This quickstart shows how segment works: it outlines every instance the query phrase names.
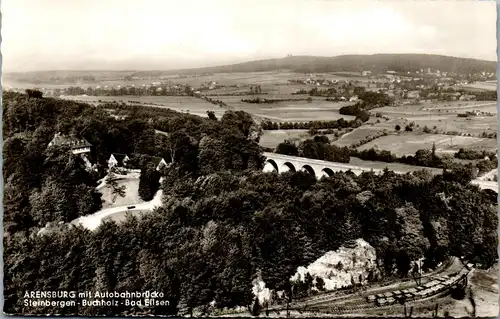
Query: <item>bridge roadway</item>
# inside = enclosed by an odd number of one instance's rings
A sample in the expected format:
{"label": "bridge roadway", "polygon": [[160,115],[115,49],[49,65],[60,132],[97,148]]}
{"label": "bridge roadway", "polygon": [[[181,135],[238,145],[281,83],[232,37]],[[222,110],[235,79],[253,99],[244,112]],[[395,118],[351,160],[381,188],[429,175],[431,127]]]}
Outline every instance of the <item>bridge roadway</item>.
{"label": "bridge roadway", "polygon": [[[318,178],[331,176],[335,172],[351,170],[354,174],[359,175],[363,172],[368,172],[372,171],[378,174],[383,172],[384,170],[341,163],[312,159],[301,157],[291,156],[266,152],[262,154],[266,157],[266,163],[263,171],[274,171],[281,173],[288,171],[292,171],[303,170],[308,172]],[[482,189],[488,189],[493,190],[498,193],[498,183],[493,181],[487,181],[476,179],[471,182],[477,185]],[[399,171],[393,171],[396,173],[400,174],[404,174],[407,172]],[[414,170],[421,169],[420,166]]]}

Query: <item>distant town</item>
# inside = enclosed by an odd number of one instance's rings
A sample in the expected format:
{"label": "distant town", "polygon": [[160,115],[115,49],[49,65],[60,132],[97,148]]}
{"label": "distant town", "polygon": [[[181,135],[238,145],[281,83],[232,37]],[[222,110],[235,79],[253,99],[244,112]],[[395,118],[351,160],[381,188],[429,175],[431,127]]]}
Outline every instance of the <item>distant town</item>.
{"label": "distant town", "polygon": [[[472,74],[461,74],[449,72],[443,72],[437,69],[428,68],[404,73],[389,70],[381,73],[377,73],[367,70],[357,73],[353,72],[330,75],[326,74],[308,74],[287,80],[290,85],[306,85],[311,90],[303,89],[297,90],[294,94],[306,94],[323,96],[340,101],[359,101],[354,87],[362,87],[366,90],[384,93],[394,100],[395,104],[410,104],[417,103],[423,100],[434,101],[459,101],[485,100],[483,93],[472,92],[463,88],[478,82],[491,82],[491,90],[496,82],[495,73],[484,71]],[[244,95],[259,94],[263,93],[257,90],[260,86],[248,84],[226,84],[221,81],[206,81],[197,86],[184,83],[175,83],[175,78],[185,79],[189,76],[178,76],[166,78],[150,76],[139,77],[127,75],[123,77],[123,83],[115,85],[101,85],[94,76],[49,77],[42,81],[36,78],[27,79],[19,78],[18,82],[28,81],[32,83],[40,83],[35,87],[48,97],[73,96],[184,96],[193,96],[210,95],[213,90],[228,88],[248,88],[249,92],[243,92]],[[24,92],[24,88],[5,86],[6,90]],[[135,81],[147,82],[142,84],[126,84]],[[50,87],[60,83],[67,83],[59,87]],[[205,77],[211,74],[201,74],[200,77]],[[68,85],[68,83],[79,83],[76,85]],[[364,80],[355,79],[362,76]],[[338,80],[339,75],[345,78]]]}

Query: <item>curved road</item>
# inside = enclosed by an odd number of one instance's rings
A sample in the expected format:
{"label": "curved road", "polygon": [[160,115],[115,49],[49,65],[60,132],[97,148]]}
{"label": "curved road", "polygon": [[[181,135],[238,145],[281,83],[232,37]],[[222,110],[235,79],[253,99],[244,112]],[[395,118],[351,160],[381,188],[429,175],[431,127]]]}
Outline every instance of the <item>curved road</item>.
{"label": "curved road", "polygon": [[[76,225],[80,224],[86,228],[93,230],[97,228],[101,223],[104,218],[109,217],[113,218],[114,215],[119,215],[124,213],[129,212],[135,213],[139,211],[150,211],[157,207],[161,206],[162,190],[158,190],[155,196],[151,201],[147,202],[129,205],[125,205],[101,210],[93,214],[87,216],[83,216],[72,221],[70,224]],[[129,210],[128,207],[135,206],[133,209]]]}

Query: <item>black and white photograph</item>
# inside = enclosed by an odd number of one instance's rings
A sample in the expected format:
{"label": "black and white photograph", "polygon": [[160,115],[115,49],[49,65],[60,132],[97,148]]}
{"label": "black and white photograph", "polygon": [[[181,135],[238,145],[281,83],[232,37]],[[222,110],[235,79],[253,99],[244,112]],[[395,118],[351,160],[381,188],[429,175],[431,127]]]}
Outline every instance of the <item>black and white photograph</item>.
{"label": "black and white photograph", "polygon": [[16,316],[131,317],[352,318],[491,318],[499,315],[498,215],[497,11],[500,7],[495,1],[439,0],[1,0],[3,228],[3,314]]}

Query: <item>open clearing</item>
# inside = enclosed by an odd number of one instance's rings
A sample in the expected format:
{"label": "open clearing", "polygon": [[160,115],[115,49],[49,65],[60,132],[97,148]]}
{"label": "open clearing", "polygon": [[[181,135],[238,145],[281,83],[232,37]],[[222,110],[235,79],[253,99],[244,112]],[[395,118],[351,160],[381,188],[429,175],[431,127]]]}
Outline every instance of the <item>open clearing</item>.
{"label": "open clearing", "polygon": [[140,173],[136,172],[132,172],[125,175],[116,174],[118,186],[125,186],[125,197],[117,196],[115,202],[112,201],[113,196],[111,187],[105,183],[105,179],[101,180],[100,185],[96,188],[98,192],[102,194],[102,198],[103,202],[102,209],[121,206],[130,205],[138,203],[142,203],[144,201],[138,196],[139,181],[139,177]]}
{"label": "open clearing", "polygon": [[479,138],[473,137],[453,136],[437,134],[422,134],[409,132],[409,133],[404,132],[397,135],[382,136],[368,143],[358,147],[358,150],[363,150],[375,147],[381,150],[387,150],[398,156],[409,155],[414,155],[417,150],[422,149],[432,149],[433,142],[435,143],[437,152],[444,152],[457,151],[461,148],[464,148],[478,150],[495,150],[497,147],[497,141],[494,139]]}

